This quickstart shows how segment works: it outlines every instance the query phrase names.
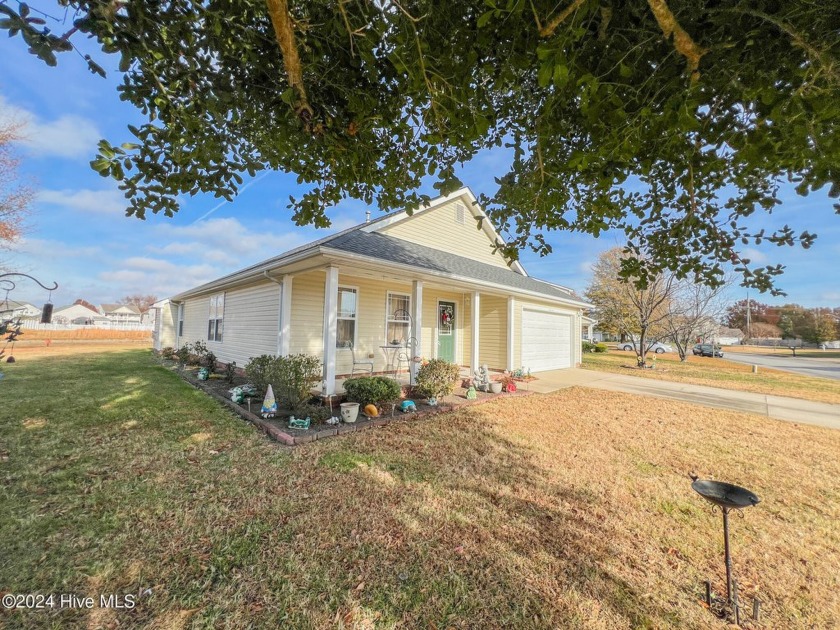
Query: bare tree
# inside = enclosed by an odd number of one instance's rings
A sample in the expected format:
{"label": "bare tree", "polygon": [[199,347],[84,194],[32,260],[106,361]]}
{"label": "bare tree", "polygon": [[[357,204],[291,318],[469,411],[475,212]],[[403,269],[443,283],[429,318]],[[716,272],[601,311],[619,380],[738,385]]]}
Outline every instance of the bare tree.
{"label": "bare tree", "polygon": [[22,137],[21,131],[22,125],[14,121],[5,120],[0,117],[0,249],[9,249],[22,235],[26,227],[25,220],[29,213],[34,194],[33,189],[22,182],[18,171],[19,159],[13,149],[13,144]]}
{"label": "bare tree", "polygon": [[717,322],[725,311],[725,306],[722,295],[728,284],[713,288],[684,278],[674,284],[671,298],[667,303],[667,317],[661,322],[667,335],[674,344],[682,362],[686,361],[688,352],[697,337],[705,337],[706,333],[717,328]]}
{"label": "bare tree", "polygon": [[128,305],[132,305],[137,307],[141,313],[146,313],[158,299],[156,295],[143,295],[138,294],[126,296],[119,300],[117,304]]}
{"label": "bare tree", "polygon": [[633,345],[639,367],[647,367],[646,357],[652,346],[668,334],[664,324],[669,315],[669,305],[678,284],[674,275],[669,273],[661,273],[649,279],[646,289],[638,289],[631,279],[622,279],[619,274],[624,254],[622,248],[613,248],[602,253],[598,260],[593,266],[593,277],[585,293],[586,297],[596,308],[599,325],[603,328],[627,336]]}

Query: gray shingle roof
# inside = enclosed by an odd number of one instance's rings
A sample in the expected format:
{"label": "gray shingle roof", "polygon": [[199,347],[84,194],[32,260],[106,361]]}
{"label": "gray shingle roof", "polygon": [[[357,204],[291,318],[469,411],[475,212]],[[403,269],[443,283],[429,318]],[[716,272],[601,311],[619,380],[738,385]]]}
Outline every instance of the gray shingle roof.
{"label": "gray shingle roof", "polygon": [[525,276],[509,269],[484,263],[386,235],[355,230],[337,235],[321,244],[321,246],[355,254],[370,256],[385,261],[409,265],[422,269],[461,276],[495,284],[504,287],[540,293],[552,298],[580,301],[574,294],[549,283]]}

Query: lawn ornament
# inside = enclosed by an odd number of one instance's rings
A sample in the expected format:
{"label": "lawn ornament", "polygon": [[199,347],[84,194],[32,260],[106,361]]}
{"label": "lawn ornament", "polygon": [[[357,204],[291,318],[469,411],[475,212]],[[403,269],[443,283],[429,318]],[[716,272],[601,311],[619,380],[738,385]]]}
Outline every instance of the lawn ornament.
{"label": "lawn ornament", "polygon": [[490,390],[490,379],[488,366],[484,363],[479,369],[474,372],[473,385],[477,390],[486,392]]}
{"label": "lawn ornament", "polygon": [[476,390],[474,386],[470,386],[466,393],[466,398],[469,400],[475,400],[477,399],[477,395]]}
{"label": "lawn ornament", "polygon": [[504,385],[505,389],[508,393],[516,392],[517,388],[517,387],[514,380],[510,379],[506,381]]}
{"label": "lawn ornament", "polygon": [[399,407],[401,412],[405,413],[416,412],[417,410],[415,402],[411,400],[405,400],[400,403]]}
{"label": "lawn ornament", "polygon": [[364,407],[364,413],[369,417],[379,417],[379,412],[376,406],[372,404],[369,404]]}
{"label": "lawn ornament", "polygon": [[277,410],[277,404],[272,387],[269,383],[267,390],[261,409],[261,417],[265,419],[275,417]]}
{"label": "lawn ornament", "polygon": [[338,425],[340,422],[340,418],[336,416],[332,416],[332,417],[326,420],[325,423],[328,425]]}
{"label": "lawn ornament", "polygon": [[290,416],[288,428],[295,429],[308,430],[310,426],[310,417],[296,419],[294,416]]}
{"label": "lawn ornament", "polygon": [[210,372],[209,374],[209,369],[205,367],[203,367],[198,370],[198,379],[204,381],[208,380],[209,378]]}
{"label": "lawn ornament", "polygon": [[228,391],[233,402],[240,404],[244,402],[246,398],[257,396],[257,389],[251,384],[244,384],[244,385],[235,387],[229,390]]}
{"label": "lawn ornament", "polygon": [[438,405],[438,401],[435,397],[431,397],[427,399],[427,403],[428,405],[433,407]]}

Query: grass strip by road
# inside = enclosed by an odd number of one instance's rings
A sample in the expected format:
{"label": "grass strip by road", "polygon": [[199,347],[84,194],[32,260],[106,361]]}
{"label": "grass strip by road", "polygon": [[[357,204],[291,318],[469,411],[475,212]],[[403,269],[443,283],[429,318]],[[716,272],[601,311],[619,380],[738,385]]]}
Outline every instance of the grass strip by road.
{"label": "grass strip by road", "polygon": [[633,352],[611,350],[607,353],[584,353],[582,367],[590,369],[646,378],[703,385],[780,396],[785,396],[827,403],[840,404],[840,381],[806,376],[763,367],[754,375],[750,365],[730,361],[720,358],[689,356],[687,362],[681,363],[676,355],[650,355],[649,360],[656,356],[656,369],[636,369]]}
{"label": "grass strip by road", "polygon": [[724,588],[720,519],[689,488],[688,472],[739,482],[758,493],[763,502],[732,523],[733,554],[743,598],[762,597],[765,627],[836,627],[840,622],[840,486],[840,432],[661,400],[575,388],[548,395],[506,399],[425,420],[410,420],[289,450],[275,444],[152,360],[147,350],[24,361],[9,365],[0,386],[0,591],[19,593],[143,593],[134,610],[0,611],[0,627],[204,627],[385,628],[421,627],[612,628],[725,628],[700,603],[703,579],[712,578],[717,594]]}

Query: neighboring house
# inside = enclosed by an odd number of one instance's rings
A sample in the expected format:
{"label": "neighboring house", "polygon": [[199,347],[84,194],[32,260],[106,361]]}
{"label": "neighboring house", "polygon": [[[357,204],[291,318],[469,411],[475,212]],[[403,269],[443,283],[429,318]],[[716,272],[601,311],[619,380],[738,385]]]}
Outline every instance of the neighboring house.
{"label": "neighboring house", "polygon": [[721,326],[718,330],[714,341],[720,345],[740,345],[744,337],[742,330]]}
{"label": "neighboring house", "polygon": [[142,314],[139,308],[135,305],[111,304],[101,304],[100,307],[101,314],[105,316],[109,322],[118,324],[131,323],[141,324],[142,318]]}
{"label": "neighboring house", "polygon": [[502,241],[468,189],[463,189],[409,213],[401,211],[359,225],[158,302],[155,340],[158,348],[202,340],[222,362],[235,361],[241,368],[254,356],[304,353],[319,356],[324,364],[324,387],[327,394],[335,392],[336,378],[352,373],[354,347],[357,360],[373,360],[376,373],[386,371],[395,356],[388,344],[393,341],[409,346],[411,356],[441,358],[475,369],[484,364],[497,370],[523,368],[532,372],[572,367],[580,363],[582,311],[591,307],[566,289],[528,276],[521,264],[505,260],[493,246]]}
{"label": "neighboring house", "polygon": [[29,303],[10,300],[5,300],[0,303],[0,319],[35,318],[39,317],[42,310]]}
{"label": "neighboring house", "polygon": [[107,321],[105,317],[95,310],[80,304],[71,304],[73,305],[58,307],[54,309],[52,319],[53,323],[66,324],[96,325],[94,324]]}

